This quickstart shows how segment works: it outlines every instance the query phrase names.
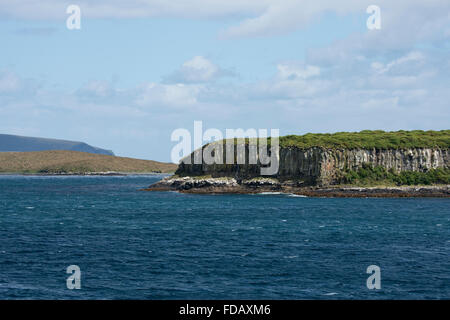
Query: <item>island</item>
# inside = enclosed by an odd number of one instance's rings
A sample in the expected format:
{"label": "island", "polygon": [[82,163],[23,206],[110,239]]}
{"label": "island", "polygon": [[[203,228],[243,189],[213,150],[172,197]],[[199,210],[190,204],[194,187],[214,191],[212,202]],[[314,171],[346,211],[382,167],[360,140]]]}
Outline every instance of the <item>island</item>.
{"label": "island", "polygon": [[113,151],[92,146],[84,142],[48,138],[34,137],[22,136],[7,134],[0,134],[0,152],[28,152],[35,151],[58,150],[66,150],[108,155],[114,156]]}
{"label": "island", "polygon": [[177,168],[176,164],[130,158],[76,151],[62,150],[48,150],[44,151],[22,152],[0,152],[0,174],[28,174],[51,175],[114,175],[134,173],[146,174],[151,173],[173,173]]}
{"label": "island", "polygon": [[[306,196],[333,197],[450,197],[450,130],[432,131],[400,131],[390,132],[365,130],[360,132],[341,132],[330,134],[312,134],[283,136],[279,138],[278,170],[276,174],[269,176],[261,175],[262,163],[251,164],[247,161],[240,164],[195,163],[193,160],[198,149],[181,161],[174,175],[163,179],[145,189],[149,191],[176,191],[188,193],[289,193]],[[243,145],[247,156],[251,148],[250,139],[245,139],[235,145],[234,152],[238,149],[239,144]],[[226,144],[225,140],[216,143]],[[207,148],[209,144],[205,144],[202,149]],[[271,144],[269,138],[267,149]]]}

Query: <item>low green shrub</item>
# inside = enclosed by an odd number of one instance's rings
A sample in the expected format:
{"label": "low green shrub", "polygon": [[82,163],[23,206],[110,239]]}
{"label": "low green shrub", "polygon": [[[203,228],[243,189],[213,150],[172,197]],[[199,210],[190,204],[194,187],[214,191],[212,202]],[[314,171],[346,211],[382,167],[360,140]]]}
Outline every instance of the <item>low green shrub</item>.
{"label": "low green shrub", "polygon": [[444,168],[430,169],[424,172],[412,171],[403,171],[398,173],[391,169],[387,171],[385,167],[378,166],[374,167],[369,164],[363,164],[363,167],[356,170],[349,170],[342,172],[342,173],[339,179],[339,183],[344,184],[364,185],[379,184],[386,183],[384,184],[407,185],[421,185],[444,184],[450,184],[450,169]]}

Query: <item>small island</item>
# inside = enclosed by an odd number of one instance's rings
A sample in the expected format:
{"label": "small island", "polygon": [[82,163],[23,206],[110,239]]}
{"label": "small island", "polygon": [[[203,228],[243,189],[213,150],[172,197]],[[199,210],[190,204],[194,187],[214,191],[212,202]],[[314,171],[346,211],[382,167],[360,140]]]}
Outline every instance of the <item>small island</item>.
{"label": "small island", "polygon": [[174,163],[167,163],[155,161],[115,156],[113,151],[93,146],[81,141],[73,141],[50,138],[32,137],[7,134],[0,134],[0,174],[53,175],[114,175],[135,174],[174,173],[177,167]]}
{"label": "small island", "polygon": [[[309,134],[298,136],[292,135],[279,138],[279,166],[277,174],[270,176],[261,176],[261,163],[251,164],[247,162],[240,164],[193,164],[194,154],[195,152],[181,161],[175,174],[147,187],[147,191],[176,191],[188,193],[251,193],[280,192],[308,196],[331,197],[450,197],[450,130],[432,131],[403,131],[390,132],[365,130],[360,132],[342,132],[331,134]],[[247,156],[249,152],[249,139],[245,139],[243,143]]]}
{"label": "small island", "polygon": [[173,173],[177,167],[174,163],[166,163],[149,160],[145,160],[123,157],[85,152],[64,150],[47,150],[45,151],[19,152],[0,152],[0,174],[17,174],[52,175],[116,175],[132,173],[148,174],[151,173]]}

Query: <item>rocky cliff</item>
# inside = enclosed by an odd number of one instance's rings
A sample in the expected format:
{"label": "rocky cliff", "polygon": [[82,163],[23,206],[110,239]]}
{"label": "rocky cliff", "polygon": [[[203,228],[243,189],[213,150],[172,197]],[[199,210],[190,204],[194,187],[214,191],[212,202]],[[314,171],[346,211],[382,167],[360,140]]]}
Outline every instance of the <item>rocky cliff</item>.
{"label": "rocky cliff", "polygon": [[[450,150],[439,148],[380,149],[329,149],[321,147],[313,147],[305,149],[294,147],[281,147],[279,151],[279,169],[277,174],[271,177],[281,180],[297,180],[306,185],[332,185],[338,183],[342,173],[351,170],[355,171],[367,164],[375,167],[380,166],[388,170],[393,170],[398,173],[405,171],[425,172],[430,169],[443,168],[449,169],[450,159]],[[247,145],[245,163],[241,164],[191,164],[181,163],[176,173],[180,176],[201,176],[222,177],[232,177],[238,180],[254,178],[261,176],[260,172],[261,164],[249,164]]]}
{"label": "rocky cliff", "polygon": [[[280,137],[278,142],[257,145],[249,140],[227,148],[228,140],[204,146],[187,157],[180,163],[175,175],[150,186],[148,190],[176,190],[184,192],[211,193],[230,193],[285,192],[304,195],[331,196],[429,196],[449,197],[450,191],[450,129],[440,131],[399,131],[395,132],[367,131],[353,133],[313,134]],[[272,174],[267,174],[267,168],[276,169]]]}

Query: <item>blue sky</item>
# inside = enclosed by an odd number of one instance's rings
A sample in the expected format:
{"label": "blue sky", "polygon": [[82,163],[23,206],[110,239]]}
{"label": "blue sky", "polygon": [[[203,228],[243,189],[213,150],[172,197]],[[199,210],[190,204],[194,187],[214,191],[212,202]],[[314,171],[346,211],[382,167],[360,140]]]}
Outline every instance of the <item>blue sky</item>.
{"label": "blue sky", "polygon": [[[344,0],[339,2],[326,0],[204,1],[200,0],[163,2],[150,0],[127,2],[126,7],[118,1],[17,1],[13,3],[0,0],[0,133],[7,133],[85,141],[90,144],[114,150],[117,155],[165,161],[170,161],[170,151],[175,143],[170,141],[171,132],[179,127],[193,130],[193,120],[202,120],[205,128],[279,128],[282,135],[296,133],[350,131],[369,129],[397,130],[402,129],[449,129],[450,45],[450,2],[446,1],[374,1]],[[71,3],[81,7],[81,30],[67,30],[65,9]],[[377,4],[381,9],[381,30],[368,30],[365,23],[369,15],[365,10],[369,4]]]}

